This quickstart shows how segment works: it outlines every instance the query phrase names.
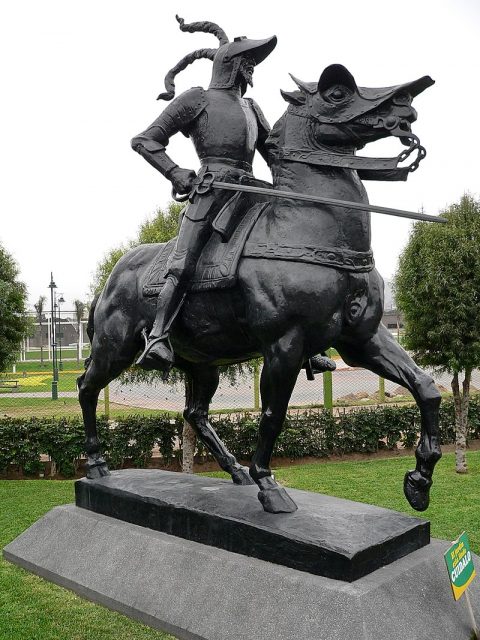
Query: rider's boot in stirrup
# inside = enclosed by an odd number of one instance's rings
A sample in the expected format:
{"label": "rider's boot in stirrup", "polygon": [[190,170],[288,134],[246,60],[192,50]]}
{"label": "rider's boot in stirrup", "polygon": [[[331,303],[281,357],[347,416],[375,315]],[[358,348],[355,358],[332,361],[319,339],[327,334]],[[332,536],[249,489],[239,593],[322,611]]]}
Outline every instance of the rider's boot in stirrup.
{"label": "rider's boot in stirrup", "polygon": [[147,341],[145,349],[135,363],[146,369],[157,369],[162,370],[166,375],[170,370],[174,361],[174,355],[168,335],[169,329],[179,310],[183,301],[183,295],[173,278],[168,277],[164,286],[158,298],[156,319]]}
{"label": "rider's boot in stirrup", "polygon": [[304,364],[302,368],[306,369],[307,379],[311,381],[315,380],[315,374],[322,373],[328,371],[333,371],[336,369],[336,365],[335,361],[330,358],[323,352],[320,354],[318,354],[307,360]]}

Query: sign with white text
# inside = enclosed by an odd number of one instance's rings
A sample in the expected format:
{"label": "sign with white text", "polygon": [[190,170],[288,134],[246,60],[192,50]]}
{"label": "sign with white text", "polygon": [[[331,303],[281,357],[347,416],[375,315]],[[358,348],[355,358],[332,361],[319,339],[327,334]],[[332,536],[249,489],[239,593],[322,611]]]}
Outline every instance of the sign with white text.
{"label": "sign with white text", "polygon": [[444,554],[454,598],[458,600],[462,595],[474,579],[476,574],[467,534],[464,531],[461,535]]}

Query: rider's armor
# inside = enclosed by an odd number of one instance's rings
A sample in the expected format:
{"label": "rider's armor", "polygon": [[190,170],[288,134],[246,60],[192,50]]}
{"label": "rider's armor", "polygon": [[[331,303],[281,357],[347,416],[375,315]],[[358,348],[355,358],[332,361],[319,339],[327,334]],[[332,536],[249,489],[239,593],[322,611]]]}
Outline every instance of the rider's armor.
{"label": "rider's armor", "polygon": [[[132,147],[168,179],[172,180],[175,189],[175,170],[179,168],[167,155],[165,149],[171,137],[179,131],[192,139],[202,166],[199,176],[208,169],[219,181],[238,182],[242,180],[253,181],[252,162],[256,148],[266,157],[265,143],[270,128],[258,105],[251,99],[241,97],[247,85],[239,71],[244,58],[257,65],[272,51],[276,43],[276,37],[257,41],[241,38],[220,47],[214,56],[212,79],[208,91],[196,86],[177,97],[146,130],[132,140]],[[139,364],[169,369],[174,359],[168,339],[169,329],[182,303],[189,279],[193,276],[199,256],[212,232],[212,222],[221,209],[233,196],[227,191],[215,190],[203,195],[192,195],[184,214],[175,249],[169,264],[166,281],[157,303],[157,316],[145,350],[138,360]],[[191,186],[194,186],[195,173],[191,172]]]}

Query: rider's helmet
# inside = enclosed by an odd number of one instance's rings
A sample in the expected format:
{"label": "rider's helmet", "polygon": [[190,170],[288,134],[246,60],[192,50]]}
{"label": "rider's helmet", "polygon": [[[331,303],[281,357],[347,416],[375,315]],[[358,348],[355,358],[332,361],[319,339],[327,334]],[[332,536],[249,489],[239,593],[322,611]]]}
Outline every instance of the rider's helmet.
{"label": "rider's helmet", "polygon": [[245,37],[236,38],[231,43],[226,34],[217,24],[210,22],[197,22],[186,24],[183,19],[176,16],[182,31],[211,33],[218,38],[220,45],[219,49],[199,49],[182,58],[168,73],[165,78],[165,87],[167,91],[159,95],[157,99],[170,100],[174,97],[175,93],[174,79],[177,74],[197,59],[206,58],[213,61],[213,70],[210,88],[229,88],[234,86],[237,81],[238,73],[243,59],[248,58],[256,65],[263,61],[276,46],[277,40],[276,36],[261,40],[252,40]]}
{"label": "rider's helmet", "polygon": [[248,58],[254,61],[255,65],[259,64],[272,52],[276,45],[277,41],[276,35],[269,38],[261,40],[254,40],[243,37],[235,38],[233,42],[221,46],[216,53],[213,62],[212,80],[208,88],[229,88],[235,85],[240,65],[243,58]]}

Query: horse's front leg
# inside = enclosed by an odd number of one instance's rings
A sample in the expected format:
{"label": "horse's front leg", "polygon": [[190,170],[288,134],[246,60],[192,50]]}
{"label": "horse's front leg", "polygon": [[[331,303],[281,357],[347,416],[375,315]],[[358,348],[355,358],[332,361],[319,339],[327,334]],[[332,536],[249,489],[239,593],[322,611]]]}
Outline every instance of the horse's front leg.
{"label": "horse's front leg", "polygon": [[293,329],[276,342],[268,347],[264,353],[264,363],[261,379],[262,412],[259,425],[259,437],[257,447],[251,463],[250,474],[260,488],[258,497],[265,511],[273,513],[288,512],[294,512],[297,508],[295,504],[284,489],[277,484],[271,472],[270,462],[276,440],[282,429],[291,395],[303,362],[303,341],[300,333],[297,329]]}
{"label": "horse's front leg", "polygon": [[411,506],[419,511],[427,510],[434,466],[442,456],[439,440],[438,418],[441,395],[435,385],[433,378],[417,366],[407,353],[396,341],[385,326],[381,324],[376,334],[369,340],[355,344],[345,342],[335,345],[343,359],[349,364],[366,367],[375,373],[407,388],[415,399],[421,414],[421,433],[416,452],[416,469],[406,473],[404,483],[404,493]]}

